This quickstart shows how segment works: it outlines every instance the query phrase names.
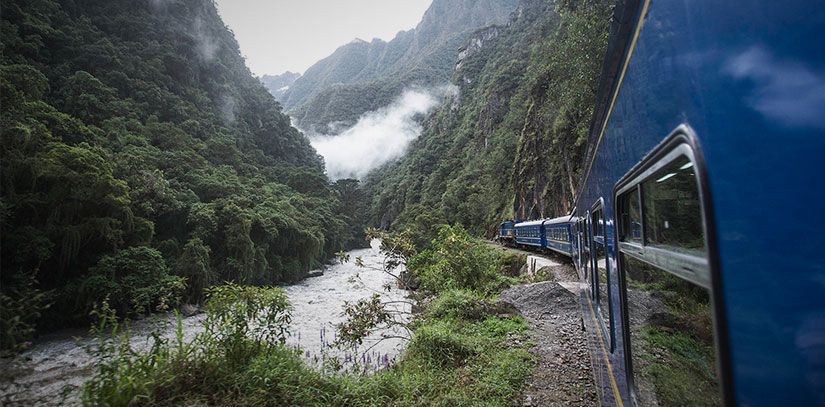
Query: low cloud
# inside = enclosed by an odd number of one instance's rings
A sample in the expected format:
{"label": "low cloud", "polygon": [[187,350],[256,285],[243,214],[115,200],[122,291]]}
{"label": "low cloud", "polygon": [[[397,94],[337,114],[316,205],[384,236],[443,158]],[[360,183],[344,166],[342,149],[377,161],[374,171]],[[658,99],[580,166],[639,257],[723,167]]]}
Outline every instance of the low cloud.
{"label": "low cloud", "polygon": [[221,117],[226,124],[230,124],[235,121],[236,99],[230,95],[223,94],[225,95],[220,96],[218,100],[218,106]]}
{"label": "low cloud", "polygon": [[371,170],[400,157],[405,153],[409,143],[420,135],[422,128],[417,119],[421,115],[428,113],[439,104],[444,97],[457,94],[457,87],[450,85],[431,89],[415,88],[406,90],[389,106],[362,115],[354,126],[342,131],[336,135],[309,135],[312,146],[325,158],[327,175],[334,180],[345,178],[363,178]]}
{"label": "low cloud", "polygon": [[209,33],[205,23],[201,17],[196,17],[193,26],[193,32],[196,43],[196,49],[202,60],[210,62],[214,59],[219,47],[219,45],[215,38]]}

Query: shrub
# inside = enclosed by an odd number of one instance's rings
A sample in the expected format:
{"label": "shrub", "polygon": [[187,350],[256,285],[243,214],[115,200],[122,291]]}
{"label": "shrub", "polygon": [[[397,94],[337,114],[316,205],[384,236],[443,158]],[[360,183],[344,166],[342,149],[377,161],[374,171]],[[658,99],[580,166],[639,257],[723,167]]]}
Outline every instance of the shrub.
{"label": "shrub", "polygon": [[104,256],[90,271],[90,275],[83,280],[77,289],[87,309],[108,299],[108,303],[120,316],[140,315],[155,311],[167,310],[177,304],[185,286],[185,278],[171,275],[161,253],[149,247],[140,246],[125,249],[112,256]]}
{"label": "shrub", "polygon": [[459,326],[448,322],[440,321],[435,323],[422,326],[416,330],[415,336],[409,345],[407,351],[410,357],[417,359],[433,367],[451,367],[463,365],[468,358],[477,352],[470,338],[457,333]]}
{"label": "shrub", "polygon": [[270,357],[268,368],[280,363],[287,371],[297,366],[302,367],[295,375],[310,374],[311,368],[302,365],[294,351],[287,349],[283,344],[290,319],[290,306],[282,289],[267,287],[251,287],[229,284],[210,288],[207,292],[205,330],[195,336],[191,343],[184,342],[180,318],[178,322],[176,340],[171,342],[158,333],[152,333],[153,343],[147,352],[135,349],[130,342],[128,330],[118,328],[114,313],[105,301],[92,311],[101,321],[92,333],[111,332],[111,337],[101,336],[96,353],[98,358],[97,373],[84,385],[83,400],[85,405],[153,405],[158,404],[179,405],[184,399],[199,405],[202,397],[208,397],[215,404],[232,404],[231,399],[221,403],[220,398],[237,397],[241,387],[262,384],[248,377],[239,382],[244,370],[252,368],[259,373],[258,364],[260,358]]}
{"label": "shrub", "polygon": [[254,342],[282,343],[286,340],[287,329],[291,319],[291,307],[285,294],[282,289],[273,287],[240,286],[231,282],[223,285],[210,287],[206,293],[207,330],[217,338],[223,341],[239,341],[250,339]]}
{"label": "shrub", "polygon": [[474,291],[463,289],[455,289],[444,292],[430,303],[426,310],[426,316],[429,318],[459,318],[469,320],[475,320],[480,318],[485,312],[485,297]]}
{"label": "shrub", "polygon": [[501,274],[502,266],[502,260],[500,256],[481,241],[472,237],[468,233],[461,225],[451,226],[444,225],[440,229],[437,238],[432,241],[432,247],[411,258],[407,265],[408,270],[414,275],[423,289],[438,293],[451,289],[471,289],[489,293],[509,281]]}
{"label": "shrub", "polygon": [[33,338],[36,331],[36,324],[44,310],[49,307],[46,293],[36,288],[37,284],[33,273],[26,275],[18,274],[10,285],[4,285],[0,295],[0,356],[19,351],[26,347],[26,343]]}
{"label": "shrub", "polygon": [[210,267],[210,248],[199,238],[193,238],[186,243],[180,256],[175,265],[175,274],[182,277],[186,278],[187,283],[186,296],[187,300],[198,302],[202,300],[204,290],[214,282],[214,274]]}

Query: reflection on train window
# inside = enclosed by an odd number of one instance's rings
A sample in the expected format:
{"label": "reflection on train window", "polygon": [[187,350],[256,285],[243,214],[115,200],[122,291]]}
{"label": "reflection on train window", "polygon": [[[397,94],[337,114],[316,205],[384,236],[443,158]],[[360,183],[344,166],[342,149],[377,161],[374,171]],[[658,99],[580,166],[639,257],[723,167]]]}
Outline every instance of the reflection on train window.
{"label": "reflection on train window", "polygon": [[662,245],[694,251],[704,251],[704,243],[700,202],[693,164],[687,157],[681,156],[649,177],[642,185],[645,233],[647,244],[654,245]]}
{"label": "reflection on train window", "polygon": [[608,333],[608,342],[613,343],[610,339],[610,320],[609,297],[608,267],[606,253],[603,214],[602,208],[593,211],[593,225],[594,233],[593,246],[594,270],[597,294],[596,292],[596,297],[601,318],[605,325],[605,329]]}
{"label": "reflection on train window", "polygon": [[705,247],[702,208],[693,162],[684,154],[671,153],[660,169],[631,181],[630,187],[623,187],[617,199],[619,215],[619,258],[620,274],[625,278],[628,325],[628,346],[633,398],[638,406],[702,405],[721,405],[721,390],[717,374],[710,275]]}
{"label": "reflection on train window", "polygon": [[708,290],[623,253],[621,254],[627,286],[628,315],[630,323],[630,349],[635,401],[641,406],[721,405],[720,387],[716,372],[716,360],[710,298]]}
{"label": "reflection on train window", "polygon": [[622,241],[628,241],[641,243],[642,236],[641,205],[639,199],[639,188],[635,187],[624,194],[620,203],[621,211],[622,233],[621,237]]}

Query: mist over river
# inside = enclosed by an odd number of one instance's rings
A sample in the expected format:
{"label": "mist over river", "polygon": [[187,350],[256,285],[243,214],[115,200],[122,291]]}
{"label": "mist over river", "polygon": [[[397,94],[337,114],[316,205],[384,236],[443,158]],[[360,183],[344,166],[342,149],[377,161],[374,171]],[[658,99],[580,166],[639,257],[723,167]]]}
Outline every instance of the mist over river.
{"label": "mist over river", "polygon": [[[306,279],[294,285],[283,287],[293,307],[288,346],[301,349],[303,356],[309,363],[319,366],[325,358],[336,357],[346,367],[352,367],[356,363],[370,371],[379,369],[392,362],[403,351],[404,341],[396,338],[381,340],[382,336],[396,336],[404,332],[387,330],[377,332],[356,349],[339,349],[332,346],[335,339],[335,325],[345,320],[342,311],[344,302],[354,302],[378,292],[384,301],[402,301],[408,293],[395,287],[394,277],[372,268],[381,268],[384,259],[378,249],[380,241],[374,240],[370,248],[350,251],[351,262],[334,264],[325,269],[323,275]],[[98,343],[81,330],[60,332],[41,338],[34,346],[16,357],[0,359],[0,405],[54,405],[79,404],[78,390],[94,371],[94,359],[86,350]],[[146,349],[151,345],[150,334],[157,331],[164,332],[167,338],[174,338],[175,316],[169,312],[131,323],[131,340],[134,348]],[[185,340],[191,340],[202,328],[204,313],[181,319]],[[403,313],[409,312],[409,306],[404,303],[394,303],[392,308]],[[357,257],[361,257],[366,268],[357,267],[354,263]]]}

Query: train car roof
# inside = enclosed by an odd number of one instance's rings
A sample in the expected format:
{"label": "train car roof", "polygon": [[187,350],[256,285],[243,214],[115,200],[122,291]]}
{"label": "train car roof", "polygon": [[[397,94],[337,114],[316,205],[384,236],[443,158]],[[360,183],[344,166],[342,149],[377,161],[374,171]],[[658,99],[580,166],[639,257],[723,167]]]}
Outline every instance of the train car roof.
{"label": "train car roof", "polygon": [[541,219],[537,220],[521,222],[516,224],[515,227],[520,227],[535,226],[542,225],[544,221],[544,219]]}
{"label": "train car roof", "polygon": [[541,219],[529,221],[522,222],[515,224],[515,227],[522,227],[542,225],[544,224],[551,225],[563,223],[567,223],[571,222],[571,215],[566,215],[560,217],[549,219]]}
{"label": "train car roof", "polygon": [[563,223],[570,223],[571,221],[571,215],[565,215],[556,218],[550,219],[545,220],[544,223],[549,225]]}

